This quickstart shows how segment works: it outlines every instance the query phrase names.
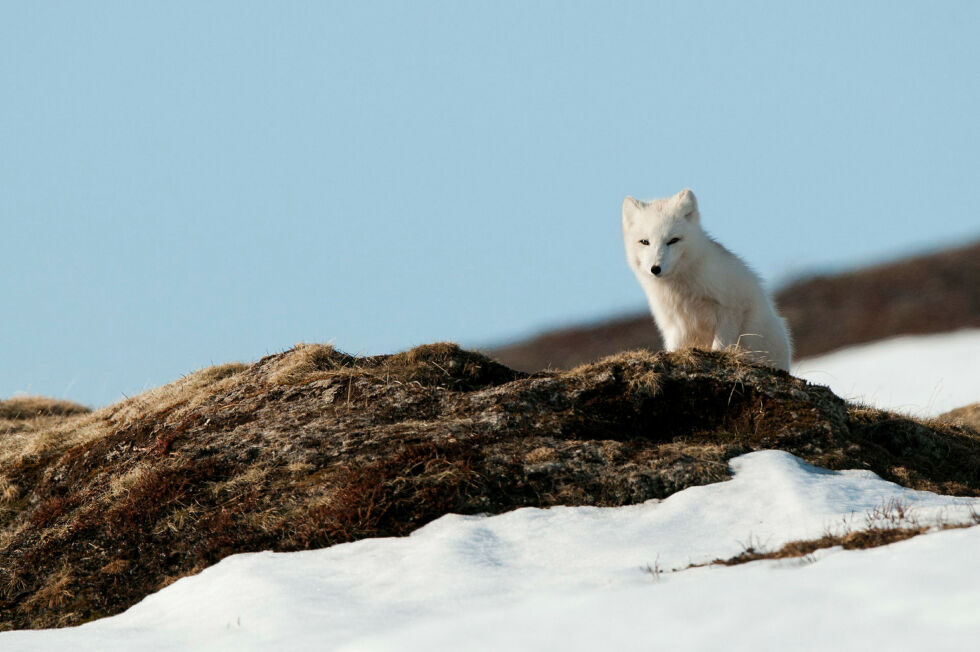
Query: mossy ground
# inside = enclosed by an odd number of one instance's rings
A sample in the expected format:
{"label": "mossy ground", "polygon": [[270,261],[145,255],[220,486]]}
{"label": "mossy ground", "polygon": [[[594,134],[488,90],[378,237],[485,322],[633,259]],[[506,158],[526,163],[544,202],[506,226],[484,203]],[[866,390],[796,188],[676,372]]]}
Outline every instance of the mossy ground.
{"label": "mossy ground", "polygon": [[498,513],[519,507],[567,504],[622,505],[665,496],[687,487],[727,479],[729,458],[756,449],[779,448],[831,469],[866,468],[905,486],[961,495],[980,495],[980,435],[964,425],[925,422],[846,404],[826,389],[748,362],[731,352],[625,353],[566,372],[520,373],[451,344],[434,344],[391,356],[355,357],[321,345],[303,345],[252,364],[215,366],[102,410],[25,411],[0,402],[0,629],[71,625],[118,612],[178,578],[196,572],[233,553],[260,550],[300,550],[376,536],[403,535],[446,513]]}

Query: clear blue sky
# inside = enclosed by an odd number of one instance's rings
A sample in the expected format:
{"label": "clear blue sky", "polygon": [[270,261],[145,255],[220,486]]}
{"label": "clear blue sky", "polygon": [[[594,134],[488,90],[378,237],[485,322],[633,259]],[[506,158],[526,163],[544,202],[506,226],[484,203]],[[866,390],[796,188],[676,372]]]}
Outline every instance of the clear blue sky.
{"label": "clear blue sky", "polygon": [[0,213],[2,219],[0,397],[26,391],[102,405],[210,364],[253,359],[303,341],[329,341],[352,353],[382,353],[445,338],[470,346],[494,343],[550,326],[644,308],[642,293],[624,262],[618,223],[622,196],[657,197],[691,186],[699,196],[705,227],[774,284],[807,270],[835,268],[980,237],[980,2],[663,2],[494,2],[0,2]]}

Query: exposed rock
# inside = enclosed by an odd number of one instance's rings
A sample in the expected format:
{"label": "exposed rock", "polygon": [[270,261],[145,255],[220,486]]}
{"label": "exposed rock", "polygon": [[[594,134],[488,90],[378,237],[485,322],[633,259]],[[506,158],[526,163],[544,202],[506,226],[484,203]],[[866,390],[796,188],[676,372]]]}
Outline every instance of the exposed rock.
{"label": "exposed rock", "polygon": [[667,496],[683,488],[728,479],[727,459],[755,449],[780,448],[826,468],[865,468],[906,486],[958,494],[980,495],[980,434],[956,424],[924,424],[896,415],[847,405],[828,390],[726,353],[687,352],[675,354],[626,353],[574,370],[526,375],[450,344],[435,344],[392,356],[356,358],[323,346],[301,346],[250,365],[227,365],[202,370],[177,382],[94,413],[71,416],[33,430],[0,429],[0,628],[68,625],[119,612],[153,591],[234,553],[266,549],[299,550],[369,537],[403,535],[446,513],[497,513],[523,506],[628,504]]}

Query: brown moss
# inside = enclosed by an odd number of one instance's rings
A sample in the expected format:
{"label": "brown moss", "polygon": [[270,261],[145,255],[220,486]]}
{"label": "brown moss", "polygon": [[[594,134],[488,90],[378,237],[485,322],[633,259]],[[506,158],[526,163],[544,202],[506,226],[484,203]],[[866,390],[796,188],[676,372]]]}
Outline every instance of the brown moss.
{"label": "brown moss", "polygon": [[192,494],[201,491],[203,481],[225,476],[227,472],[214,459],[186,463],[178,466],[152,470],[142,475],[122,498],[104,516],[107,527],[111,532],[120,536],[131,537],[148,531],[157,521],[161,513],[178,506],[184,506],[184,502],[190,499]]}
{"label": "brown moss", "polygon": [[313,548],[375,536],[391,536],[404,535],[426,522],[450,512],[466,511],[467,495],[477,492],[480,486],[475,482],[473,458],[476,452],[473,446],[454,442],[445,444],[424,443],[408,445],[392,456],[363,466],[343,468],[331,481],[336,487],[327,503],[310,506],[295,523],[283,524],[289,532],[286,547],[300,549]]}
{"label": "brown moss", "polygon": [[44,527],[52,523],[65,515],[67,511],[78,505],[79,499],[74,496],[53,496],[40,504],[31,514],[29,518],[30,524],[35,527]]}

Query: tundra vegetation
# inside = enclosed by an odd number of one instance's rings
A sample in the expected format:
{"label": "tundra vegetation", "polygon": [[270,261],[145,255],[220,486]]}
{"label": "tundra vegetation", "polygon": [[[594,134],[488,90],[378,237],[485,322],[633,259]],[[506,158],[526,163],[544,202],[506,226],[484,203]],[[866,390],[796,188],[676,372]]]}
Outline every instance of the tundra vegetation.
{"label": "tundra vegetation", "polygon": [[229,364],[200,370],[173,383],[93,412],[74,404],[38,398],[0,401],[0,629],[69,626],[119,612],[146,596],[233,553],[262,550],[294,551],[371,537],[403,535],[446,513],[498,513],[524,506],[581,505],[616,506],[665,497],[686,487],[727,480],[729,458],[758,449],[783,449],[826,469],[867,469],[902,485],[946,494],[980,495],[980,435],[963,421],[922,421],[845,402],[826,389],[749,361],[736,352],[624,352],[572,370],[523,373],[451,344],[432,344],[389,356],[354,357],[323,345],[302,345],[251,364]]}

